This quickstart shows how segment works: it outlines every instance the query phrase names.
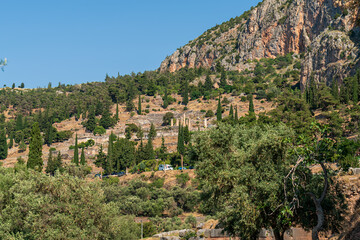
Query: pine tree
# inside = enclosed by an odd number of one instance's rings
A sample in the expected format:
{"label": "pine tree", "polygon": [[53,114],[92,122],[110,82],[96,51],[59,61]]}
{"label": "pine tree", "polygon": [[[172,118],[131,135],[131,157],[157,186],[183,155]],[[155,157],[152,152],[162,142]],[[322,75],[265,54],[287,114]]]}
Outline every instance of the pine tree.
{"label": "pine tree", "polygon": [[178,153],[183,154],[185,150],[184,141],[184,133],[182,125],[180,125],[179,128],[178,134],[178,138],[177,149]]}
{"label": "pine tree", "polygon": [[24,141],[24,137],[23,136],[19,144],[19,151],[22,152],[26,151],[27,147]]}
{"label": "pine tree", "polygon": [[78,144],[78,138],[76,133],[75,145],[74,150],[73,164],[74,163],[77,165],[79,165],[79,159]]}
{"label": "pine tree", "polygon": [[253,99],[253,95],[249,95],[249,113],[254,113],[255,112],[254,107]]}
{"label": "pine tree", "polygon": [[101,101],[97,101],[96,105],[95,106],[95,116],[98,116],[103,114],[103,105]]}
{"label": "pine tree", "polygon": [[232,104],[230,107],[229,116],[231,119],[234,119],[234,112]]}
{"label": "pine tree", "polygon": [[116,111],[115,118],[116,124],[119,120],[119,111],[118,104],[116,104]]}
{"label": "pine tree", "polygon": [[154,140],[157,134],[156,129],[153,123],[151,123],[151,124],[148,136],[149,139]]}
{"label": "pine tree", "polygon": [[168,98],[168,94],[167,87],[165,87],[165,93],[163,99],[163,108],[166,109],[168,107],[169,103]]}
{"label": "pine tree", "polygon": [[34,169],[40,172],[42,171],[43,164],[42,155],[42,139],[38,122],[35,122],[32,128],[30,141],[29,148],[29,152],[27,166],[29,168]]}
{"label": "pine tree", "polygon": [[219,123],[222,119],[222,113],[221,100],[221,96],[219,96],[218,100],[217,113],[216,111],[217,121],[219,121]]}
{"label": "pine tree", "polygon": [[84,147],[82,147],[81,155],[80,160],[80,164],[84,166],[85,165],[86,165],[85,153],[84,152]]}
{"label": "pine tree", "polygon": [[16,123],[15,127],[16,131],[22,130],[23,128],[23,116],[20,114],[18,114],[16,118]]}
{"label": "pine tree", "polygon": [[0,160],[6,159],[7,158],[8,150],[8,146],[7,142],[6,135],[5,131],[4,126],[1,126],[0,135]]}
{"label": "pine tree", "polygon": [[141,99],[141,95],[139,95],[138,104],[138,115],[141,115],[142,113],[142,108]]}

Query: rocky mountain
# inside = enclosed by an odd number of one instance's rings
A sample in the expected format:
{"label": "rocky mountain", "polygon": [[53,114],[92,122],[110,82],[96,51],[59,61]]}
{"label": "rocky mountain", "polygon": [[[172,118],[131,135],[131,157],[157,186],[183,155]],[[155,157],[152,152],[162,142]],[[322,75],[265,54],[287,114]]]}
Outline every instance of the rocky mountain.
{"label": "rocky mountain", "polygon": [[359,47],[356,38],[359,31],[351,20],[353,14],[346,9],[341,3],[343,1],[329,0],[265,0],[239,17],[233,18],[208,30],[200,36],[186,45],[178,49],[161,63],[160,70],[173,72],[185,67],[197,67],[214,68],[218,62],[227,70],[234,70],[241,71],[252,67],[251,60],[266,58],[272,58],[292,52],[301,56],[302,66],[300,83],[303,88],[310,77],[314,77],[315,81],[325,81],[329,84],[335,76],[341,81],[349,71],[353,71],[358,62],[359,54]]}

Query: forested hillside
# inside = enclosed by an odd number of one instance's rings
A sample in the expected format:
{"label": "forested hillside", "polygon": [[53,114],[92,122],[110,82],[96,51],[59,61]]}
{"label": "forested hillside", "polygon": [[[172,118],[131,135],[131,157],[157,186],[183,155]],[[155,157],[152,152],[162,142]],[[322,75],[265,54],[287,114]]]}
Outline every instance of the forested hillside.
{"label": "forested hillside", "polygon": [[[226,230],[226,234],[244,239],[257,239],[263,228],[271,230],[274,239],[283,239],[291,228],[300,227],[312,234],[312,239],[336,237],[340,239],[357,239],[360,214],[357,209],[360,202],[360,178],[356,175],[360,157],[360,70],[358,66],[357,13],[349,10],[349,6],[327,1],[309,1],[305,0],[283,1],[265,0],[250,11],[210,30],[175,53],[161,64],[160,70],[105,77],[104,81],[70,85],[61,84],[35,89],[8,87],[0,88],[0,239],[139,239],[143,222],[143,236],[150,237],[157,233],[183,229],[193,229],[183,239],[195,238],[208,219],[215,219],[221,224],[214,226]],[[177,170],[157,171],[160,164],[169,164]],[[339,45],[348,49],[339,53]],[[256,45],[259,39],[263,42],[261,46]],[[355,0],[351,5],[359,8]],[[247,42],[241,40],[249,35]],[[285,35],[281,42],[276,41]]]}

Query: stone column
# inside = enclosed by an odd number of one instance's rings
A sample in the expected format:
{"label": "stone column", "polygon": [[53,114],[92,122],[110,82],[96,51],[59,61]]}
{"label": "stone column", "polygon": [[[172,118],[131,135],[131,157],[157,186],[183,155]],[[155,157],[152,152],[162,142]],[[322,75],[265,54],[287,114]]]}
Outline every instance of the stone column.
{"label": "stone column", "polygon": [[170,124],[172,128],[174,124],[173,122],[173,118],[171,118],[171,123]]}
{"label": "stone column", "polygon": [[205,118],[204,121],[204,127],[206,130],[207,126],[207,118]]}

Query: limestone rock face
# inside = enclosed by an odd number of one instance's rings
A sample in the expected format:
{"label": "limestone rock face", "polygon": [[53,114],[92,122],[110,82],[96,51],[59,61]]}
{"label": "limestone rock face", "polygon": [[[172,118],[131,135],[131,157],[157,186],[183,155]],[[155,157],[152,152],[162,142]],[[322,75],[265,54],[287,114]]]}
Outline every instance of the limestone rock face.
{"label": "limestone rock face", "polygon": [[[305,54],[303,65],[301,83],[304,84],[314,70],[318,79],[331,76],[336,72],[340,74],[348,68],[343,58],[342,51],[347,51],[346,59],[353,63],[357,58],[358,51],[354,43],[348,35],[349,31],[353,29],[350,19],[352,14],[343,14],[343,8],[334,0],[265,0],[240,16],[206,31],[202,35],[176,51],[162,62],[159,70],[173,72],[185,67],[193,68],[197,67],[214,68],[218,62],[227,70],[236,70],[241,71],[250,67],[248,60],[264,58],[272,58],[292,52],[298,54]],[[328,68],[328,64],[335,65],[341,63],[340,70],[333,66]],[[328,43],[332,49],[327,51]],[[348,58],[349,53],[354,59]],[[340,42],[345,38],[346,42]]]}

